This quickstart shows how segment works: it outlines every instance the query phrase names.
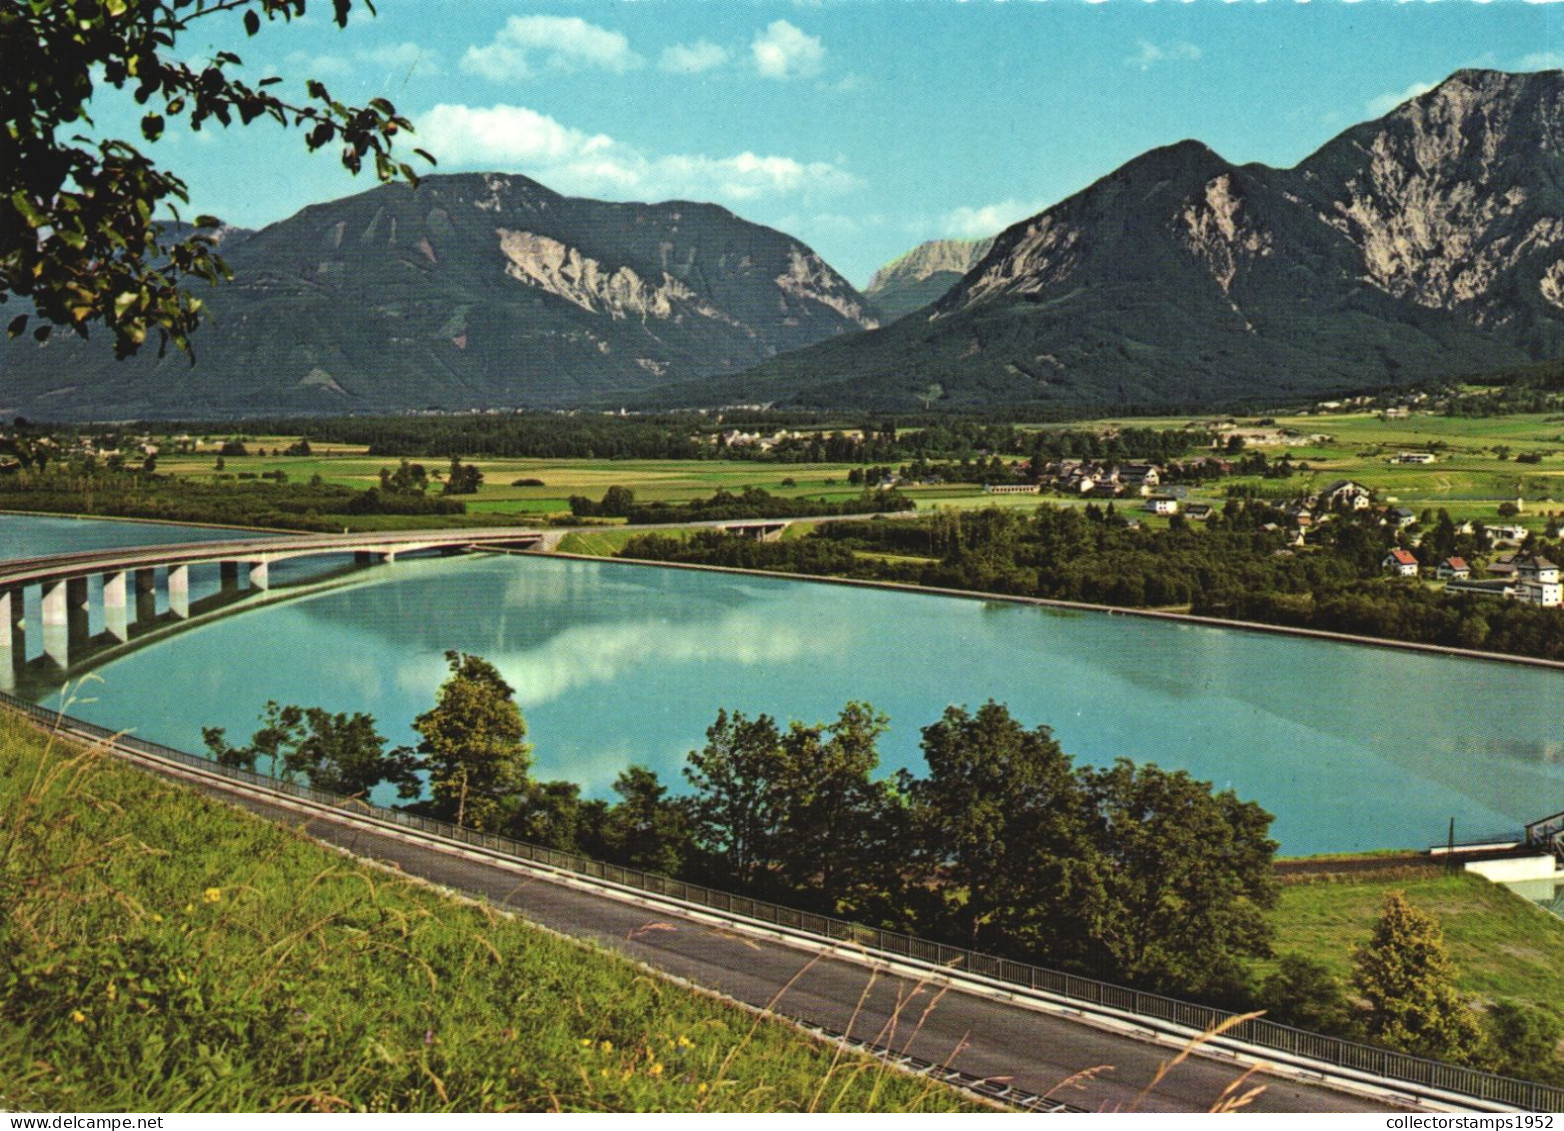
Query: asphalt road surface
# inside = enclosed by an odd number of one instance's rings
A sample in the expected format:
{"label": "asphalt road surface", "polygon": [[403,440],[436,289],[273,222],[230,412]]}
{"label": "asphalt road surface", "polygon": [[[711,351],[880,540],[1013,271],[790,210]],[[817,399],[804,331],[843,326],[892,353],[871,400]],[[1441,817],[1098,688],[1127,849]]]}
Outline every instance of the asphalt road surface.
{"label": "asphalt road surface", "polygon": [[[611,948],[655,968],[752,1005],[984,1077],[1011,1078],[1016,1086],[1092,1111],[1209,1111],[1243,1070],[1218,1058],[1190,1057],[1152,1086],[1158,1067],[1174,1058],[1177,1051],[1139,1038],[957,990],[948,990],[838,959],[811,956],[803,950],[524,875],[503,866],[454,856],[373,831],[302,818],[298,813],[257,800],[245,800],[247,809],[301,827],[317,839],[396,867],[405,873],[483,898],[543,926]],[[1239,1086],[1240,1093],[1260,1084],[1264,1089],[1247,1106],[1253,1110],[1275,1112],[1398,1111],[1396,1103],[1271,1076],[1256,1076]]]}

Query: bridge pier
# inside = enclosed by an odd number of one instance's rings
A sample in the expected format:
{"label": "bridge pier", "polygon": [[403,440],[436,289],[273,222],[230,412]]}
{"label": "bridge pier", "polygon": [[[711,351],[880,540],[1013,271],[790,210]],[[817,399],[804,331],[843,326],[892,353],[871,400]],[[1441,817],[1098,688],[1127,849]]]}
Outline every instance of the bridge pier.
{"label": "bridge pier", "polygon": [[88,590],[86,577],[69,577],[47,582],[42,587],[43,651],[45,656],[63,670],[69,667],[69,657],[72,650],[84,646],[88,641]]}
{"label": "bridge pier", "polygon": [[219,563],[220,587],[220,592],[226,595],[236,593],[239,587],[239,562],[232,560],[224,560]]}
{"label": "bridge pier", "polygon": [[127,599],[127,571],[121,570],[103,574],[103,605],[105,632],[114,641],[123,643],[129,640],[129,621]]}
{"label": "bridge pier", "polygon": [[190,614],[189,601],[189,565],[180,564],[167,566],[167,583],[169,610],[177,619],[188,619]]}
{"label": "bridge pier", "polygon": [[135,623],[141,627],[149,626],[156,618],[156,584],[155,569],[151,567],[134,569],[135,608]]}
{"label": "bridge pier", "polygon": [[249,574],[249,584],[251,589],[259,591],[269,590],[269,569],[267,560],[258,560],[250,563]]}
{"label": "bridge pier", "polygon": [[17,672],[26,661],[26,636],[23,618],[24,614],[23,588],[0,591],[0,689],[10,691],[15,689]]}

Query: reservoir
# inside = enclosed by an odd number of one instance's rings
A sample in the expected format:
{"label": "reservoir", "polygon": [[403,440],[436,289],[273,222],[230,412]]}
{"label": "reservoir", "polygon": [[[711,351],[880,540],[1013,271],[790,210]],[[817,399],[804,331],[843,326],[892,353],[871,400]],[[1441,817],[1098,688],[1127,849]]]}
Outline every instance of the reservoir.
{"label": "reservoir", "polygon": [[700,745],[719,708],[811,722],[832,720],[847,700],[866,700],[892,720],[880,747],[882,773],[904,766],[922,773],[919,732],[949,705],[1003,701],[1026,726],[1047,725],[1076,760],[1104,764],[1120,757],[1181,769],[1262,804],[1277,816],[1272,830],[1287,855],[1425,846],[1443,841],[1452,816],[1461,839],[1504,833],[1564,806],[1564,726],[1558,721],[1564,672],[1106,614],[1069,613],[992,601],[715,573],[536,557],[484,556],[402,561],[364,571],[348,584],[204,624],[102,666],[78,695],[71,713],[186,750],[201,751],[201,727],[223,726],[233,741],[246,741],[266,700],[372,713],[392,744],[417,742],[409,722],[434,703],[449,648],[485,656],[515,688],[535,746],[533,776],[576,780],[590,796],[610,796],[613,779],[627,764],[644,764],[678,789],[684,755]]}

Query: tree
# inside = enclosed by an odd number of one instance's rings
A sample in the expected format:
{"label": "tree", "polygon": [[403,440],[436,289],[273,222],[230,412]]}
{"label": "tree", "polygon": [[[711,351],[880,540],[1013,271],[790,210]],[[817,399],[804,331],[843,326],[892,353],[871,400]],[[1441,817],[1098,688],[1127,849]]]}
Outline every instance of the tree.
{"label": "tree", "polygon": [[752,720],[737,712],[731,715],[720,709],[714,723],[707,731],[707,745],[701,750],[688,753],[684,774],[694,791],[689,802],[695,843],[707,853],[721,880],[749,890],[773,873],[777,864],[777,835],[783,807],[778,784],[782,766],[781,736],[774,720],[764,713]]}
{"label": "tree", "polygon": [[611,857],[629,866],[668,875],[678,875],[689,849],[689,828],[684,808],[667,798],[667,790],[653,770],[633,764],[618,775],[612,787],[621,800],[608,810],[603,831],[605,847]]}
{"label": "tree", "polygon": [[1502,1074],[1555,1085],[1564,1084],[1564,1063],[1559,1054],[1560,1041],[1564,1038],[1564,1020],[1553,1010],[1502,999],[1487,1010],[1487,1027],[1493,1051],[1493,1068]]}
{"label": "tree", "polygon": [[[290,101],[273,92],[279,76],[249,84],[231,75],[243,61],[231,51],[218,51],[208,60],[193,63],[189,33],[198,18],[241,19],[247,36],[259,34],[263,23],[288,22],[306,14],[307,0],[8,0],[0,6],[0,54],[6,70],[0,101],[6,128],[0,131],[0,301],[15,296],[32,301],[35,338],[46,339],[53,326],[68,327],[83,336],[99,321],[113,333],[118,356],[134,354],[152,333],[186,351],[203,303],[184,288],[191,276],[212,283],[230,277],[209,236],[197,232],[165,246],[161,215],[189,200],[185,183],[123,138],[92,137],[91,100],[101,86],[129,92],[147,109],[139,124],[143,141],[156,142],[171,121],[184,120],[194,132],[215,120],[224,126],[267,118],[301,131],[310,151],[340,143],[340,162],[355,174],[369,158],[379,179],[417,178],[410,167],[393,159],[393,139],[412,125],[381,97],[360,108],[341,104],[316,80],[306,82],[308,101]],[[346,26],[354,0],[331,0],[335,22]],[[10,337],[25,332],[31,317],[24,313],[9,320]],[[196,229],[214,227],[215,219],[197,216]]]}
{"label": "tree", "polygon": [[394,783],[403,799],[417,798],[422,789],[422,783],[416,773],[418,766],[412,751],[403,746],[387,752],[384,737],[377,732],[374,717],[365,713],[332,713],[318,707],[310,707],[304,713],[308,732],[284,760],[289,773],[303,773],[313,787],[350,797],[363,797],[382,782]]}
{"label": "tree", "polygon": [[977,949],[1002,949],[1050,961],[1060,956],[1061,940],[1075,933],[1066,922],[1087,902],[1083,889],[1090,886],[1095,853],[1086,839],[1082,792],[1070,760],[1045,726],[1026,731],[1003,705],[990,700],[972,714],[964,707],[947,707],[941,720],[923,729],[922,748],[930,770],[927,778],[908,782],[915,855],[929,878],[938,880],[943,898],[943,924],[950,937]]}
{"label": "tree", "polygon": [[776,785],[780,808],[776,850],[781,871],[799,894],[809,897],[829,914],[849,912],[849,895],[866,882],[878,888],[885,878],[876,864],[890,860],[886,823],[892,806],[887,784],[870,779],[878,763],[877,741],[888,726],[888,719],[864,702],[848,702],[830,728],[793,722],[782,738]]}
{"label": "tree", "polygon": [[295,771],[290,765],[298,744],[304,737],[304,710],[294,705],[283,706],[269,699],[258,718],[262,725],[252,734],[250,743],[244,747],[232,747],[227,744],[225,728],[202,728],[203,742],[220,764],[253,770],[261,758],[265,758],[270,776],[290,779]]}
{"label": "tree", "polygon": [[380,490],[396,494],[420,494],[426,491],[428,484],[428,476],[425,467],[420,463],[411,463],[403,457],[395,471],[384,467],[379,470]]}
{"label": "tree", "polygon": [[475,494],[483,482],[483,472],[474,464],[463,464],[458,456],[452,454],[448,476],[442,491],[443,495]]}
{"label": "tree", "polygon": [[1278,898],[1272,860],[1277,846],[1267,833],[1273,816],[1254,803],[1240,801],[1231,790],[1213,794],[1211,785],[1186,773],[1120,759],[1110,768],[1085,770],[1085,787],[1093,820],[1092,838],[1098,854],[1101,903],[1091,953],[1112,959],[1105,973],[1169,993],[1207,992],[1241,980],[1240,956],[1268,956],[1271,930],[1263,914]]}
{"label": "tree", "polygon": [[1436,1059],[1469,1060],[1480,1047],[1481,1031],[1457,989],[1455,967],[1447,954],[1438,920],[1412,905],[1401,891],[1390,891],[1385,898],[1383,913],[1368,944],[1354,948],[1355,989],[1373,1007],[1365,1026],[1370,1039],[1402,1051]]}
{"label": "tree", "polygon": [[526,726],[514,697],[514,690],[491,663],[479,657],[451,650],[444,654],[451,674],[439,689],[435,707],[417,717],[412,726],[423,738],[417,749],[428,772],[432,801],[425,807],[435,816],[476,830],[495,827],[505,806],[517,804],[527,789],[531,747],[525,740]]}
{"label": "tree", "polygon": [[1280,958],[1277,969],[1266,977],[1260,987],[1258,1000],[1270,1020],[1315,1032],[1349,1037],[1355,1032],[1356,1019],[1342,983],[1323,963],[1302,954],[1288,953]]}

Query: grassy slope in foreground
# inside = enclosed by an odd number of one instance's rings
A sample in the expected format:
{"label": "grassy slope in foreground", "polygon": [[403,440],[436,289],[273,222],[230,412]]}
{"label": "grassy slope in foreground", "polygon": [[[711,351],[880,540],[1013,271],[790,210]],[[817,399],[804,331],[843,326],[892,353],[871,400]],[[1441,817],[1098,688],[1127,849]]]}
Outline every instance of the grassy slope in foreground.
{"label": "grassy slope in foreground", "polygon": [[0,1086],[0,1108],[38,1110],[948,1110],[964,1106],[960,1097],[932,1083],[890,1073],[864,1057],[840,1056],[791,1029],[649,976],[629,962],[344,858],[296,833],[112,762],[100,753],[64,746],[11,715],[0,715],[0,1061],[11,1066]]}

